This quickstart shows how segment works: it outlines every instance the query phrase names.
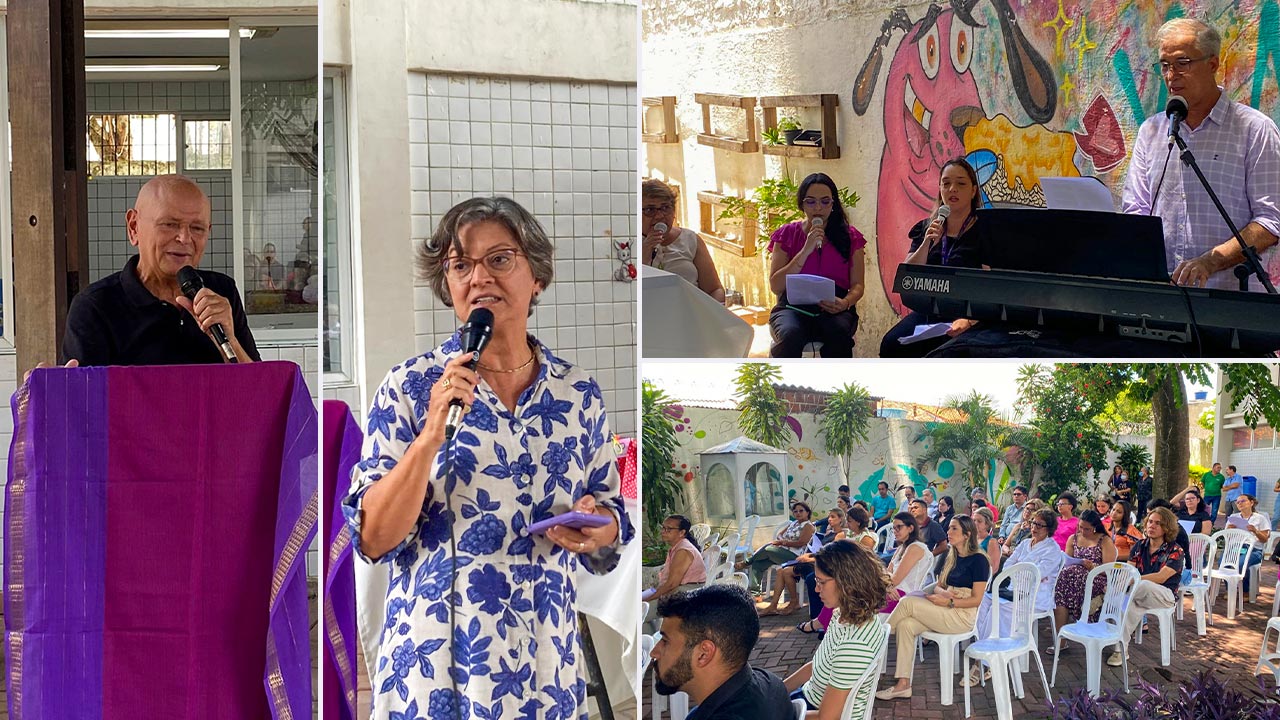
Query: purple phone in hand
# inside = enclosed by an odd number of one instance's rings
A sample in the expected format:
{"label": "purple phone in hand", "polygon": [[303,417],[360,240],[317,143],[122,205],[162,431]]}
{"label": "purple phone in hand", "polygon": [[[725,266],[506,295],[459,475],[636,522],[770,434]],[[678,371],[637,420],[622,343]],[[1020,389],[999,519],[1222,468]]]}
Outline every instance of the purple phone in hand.
{"label": "purple phone in hand", "polygon": [[577,529],[585,527],[600,527],[606,525],[610,522],[610,518],[598,514],[570,511],[533,524],[528,527],[529,534],[542,534],[554,526],[564,526]]}

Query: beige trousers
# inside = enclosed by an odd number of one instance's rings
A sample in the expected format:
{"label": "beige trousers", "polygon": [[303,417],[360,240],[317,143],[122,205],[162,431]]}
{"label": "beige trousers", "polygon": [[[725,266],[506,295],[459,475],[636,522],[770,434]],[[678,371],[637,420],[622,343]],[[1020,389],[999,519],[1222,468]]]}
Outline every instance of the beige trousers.
{"label": "beige trousers", "polygon": [[1175,600],[1172,592],[1167,588],[1147,580],[1139,580],[1135,585],[1124,615],[1124,638],[1131,638],[1141,621],[1144,609],[1167,608],[1174,606]]}
{"label": "beige trousers", "polygon": [[891,628],[896,635],[897,651],[895,678],[905,678],[911,681],[915,657],[916,640],[922,632],[958,633],[973,629],[979,608],[950,608],[937,606],[924,597],[910,596],[902,599],[889,617]]}

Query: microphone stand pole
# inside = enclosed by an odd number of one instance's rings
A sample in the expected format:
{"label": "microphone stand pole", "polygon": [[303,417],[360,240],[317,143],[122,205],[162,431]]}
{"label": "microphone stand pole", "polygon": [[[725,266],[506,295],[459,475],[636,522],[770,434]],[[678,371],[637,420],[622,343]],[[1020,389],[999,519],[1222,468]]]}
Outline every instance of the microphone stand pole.
{"label": "microphone stand pole", "polygon": [[1172,136],[1180,150],[1180,157],[1183,163],[1192,169],[1229,228],[1233,237],[1240,247],[1245,259],[1243,263],[1259,280],[1268,293],[1276,295],[1277,291],[1271,282],[1269,276],[1264,270],[1256,250],[1244,242],[1243,238],[1199,167],[1192,153],[1178,132],[1174,132]]}

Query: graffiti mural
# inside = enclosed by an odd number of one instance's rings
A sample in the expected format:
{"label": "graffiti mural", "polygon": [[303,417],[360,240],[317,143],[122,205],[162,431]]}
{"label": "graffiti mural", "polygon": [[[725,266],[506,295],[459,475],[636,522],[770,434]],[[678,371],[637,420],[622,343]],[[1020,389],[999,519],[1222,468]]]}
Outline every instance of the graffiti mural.
{"label": "graffiti mural", "polygon": [[[1156,31],[1163,22],[1176,17],[1197,16],[1216,26],[1223,36],[1220,79],[1231,99],[1249,104],[1276,119],[1280,116],[1280,4],[1275,0],[1232,2],[1163,2],[1058,0],[952,0],[948,6],[932,5],[915,21],[902,7],[890,11],[870,52],[854,79],[851,104],[858,115],[868,114],[884,74],[882,121],[885,137],[879,172],[876,230],[881,278],[887,289],[909,247],[908,228],[933,210],[942,163],[954,157],[966,157],[977,168],[985,206],[1044,206],[1040,177],[1091,176],[1102,181],[1119,201],[1130,148],[1142,121],[1163,109],[1168,94],[1156,66]],[[1280,271],[1280,253],[1268,253],[1272,273]],[[897,294],[888,299],[898,312],[904,312]]]}

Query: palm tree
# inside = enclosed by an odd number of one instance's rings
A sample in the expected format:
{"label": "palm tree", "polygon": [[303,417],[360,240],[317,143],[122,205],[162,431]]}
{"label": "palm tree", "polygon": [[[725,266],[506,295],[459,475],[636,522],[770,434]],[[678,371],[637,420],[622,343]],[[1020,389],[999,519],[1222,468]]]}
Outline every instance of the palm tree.
{"label": "palm tree", "polygon": [[819,419],[819,434],[823,437],[824,450],[838,461],[842,475],[847,483],[852,462],[852,452],[868,440],[872,410],[872,401],[867,389],[857,383],[847,383],[829,397]]}
{"label": "palm tree", "polygon": [[778,397],[774,385],[782,378],[779,366],[762,363],[741,363],[735,382],[735,389],[740,398],[737,409],[740,413],[737,424],[746,437],[776,448],[784,448],[792,441],[792,431],[785,421],[789,410],[786,402]]}
{"label": "palm tree", "polygon": [[916,438],[917,442],[926,439],[931,440],[930,447],[916,460],[919,467],[935,465],[944,458],[960,464],[959,474],[967,488],[982,487],[992,497],[992,491],[987,482],[1004,450],[1015,444],[1015,429],[1001,420],[990,397],[975,391],[966,396],[952,396],[945,401],[944,407],[964,414],[965,421],[957,423],[939,423],[927,425]]}

